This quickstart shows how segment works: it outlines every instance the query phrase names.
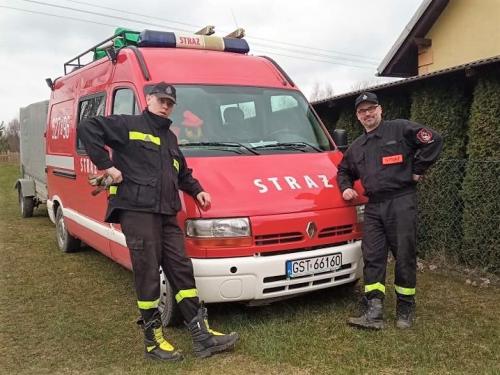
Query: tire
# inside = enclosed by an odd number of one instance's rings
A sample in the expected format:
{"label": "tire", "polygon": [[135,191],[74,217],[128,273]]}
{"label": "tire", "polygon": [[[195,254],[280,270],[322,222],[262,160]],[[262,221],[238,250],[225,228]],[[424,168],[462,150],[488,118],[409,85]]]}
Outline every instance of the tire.
{"label": "tire", "polygon": [[162,268],[160,268],[160,300],[159,304],[158,309],[161,314],[161,318],[163,326],[175,326],[179,325],[182,321],[182,316],[175,298],[173,290],[164,274]]}
{"label": "tire", "polygon": [[29,197],[25,197],[23,196],[21,188],[18,189],[19,207],[20,205],[21,216],[24,218],[28,218],[33,216],[34,206],[34,198],[30,196]]}
{"label": "tire", "polygon": [[70,234],[67,230],[66,226],[64,222],[64,217],[63,213],[62,208],[58,208],[56,214],[56,218],[55,222],[56,226],[56,238],[57,244],[60,250],[66,253],[76,252],[80,250],[81,245],[81,241]]}

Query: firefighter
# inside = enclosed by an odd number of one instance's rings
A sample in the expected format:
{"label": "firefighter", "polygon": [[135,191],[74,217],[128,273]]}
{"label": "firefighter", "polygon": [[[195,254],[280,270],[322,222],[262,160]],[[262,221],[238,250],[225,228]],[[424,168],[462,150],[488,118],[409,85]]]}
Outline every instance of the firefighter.
{"label": "firefighter", "polygon": [[183,112],[183,119],[182,123],[183,127],[180,131],[178,137],[181,144],[193,142],[201,142],[203,135],[203,127],[204,121],[194,113],[188,110]]}
{"label": "firefighter", "polygon": [[395,290],[397,299],[396,312],[396,327],[403,329],[412,327],[415,317],[416,259],[416,185],[426,171],[436,160],[442,148],[442,138],[435,131],[417,123],[400,119],[388,121],[382,119],[382,109],[375,94],[370,92],[364,92],[355,99],[356,116],[364,128],[364,133],[354,141],[346,152],[338,170],[337,180],[344,200],[351,201],[359,197],[352,184],[359,179],[369,200],[365,207],[362,249],[364,264],[364,313],[359,317],[350,318],[348,323],[359,328],[380,329],[384,328],[383,313],[383,302],[385,295],[385,282],[388,247],[395,257]]}
{"label": "firefighter", "polygon": [[[114,185],[110,186],[108,205],[105,221],[111,223],[120,223],[129,249],[132,262],[137,300],[142,319],[146,357],[162,360],[181,360],[183,355],[164,339],[158,306],[160,295],[160,265],[174,292],[179,309],[192,336],[195,354],[200,357],[206,357],[216,353],[232,349],[238,340],[237,333],[223,334],[212,330],[208,325],[206,309],[200,304],[193,274],[192,262],[185,254],[183,233],[177,223],[176,215],[181,207],[178,189],[185,191],[205,210],[210,207],[211,197],[193,176],[177,143],[177,138],[169,129],[171,122],[170,117],[176,103],[176,89],[171,85],[162,82],[154,85],[146,97],[147,107],[140,115],[114,115],[106,117],[100,116],[83,120],[78,127],[78,133],[92,162],[112,178]],[[112,148],[113,154],[111,159],[105,146]]]}

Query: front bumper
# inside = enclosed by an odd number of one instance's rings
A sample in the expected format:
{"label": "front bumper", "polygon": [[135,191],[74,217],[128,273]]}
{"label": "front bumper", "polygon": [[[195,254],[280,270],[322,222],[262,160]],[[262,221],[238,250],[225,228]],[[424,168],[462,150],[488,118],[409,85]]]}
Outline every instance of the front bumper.
{"label": "front bumper", "polygon": [[[194,258],[192,259],[196,281],[200,299],[208,303],[277,299],[353,282],[361,277],[363,264],[361,250],[361,241],[355,241],[343,245],[327,247],[315,250],[295,252],[278,255],[207,259]],[[342,253],[342,267],[335,271],[304,276],[297,278],[290,279],[286,277],[285,263],[289,260],[320,256],[339,252]]]}

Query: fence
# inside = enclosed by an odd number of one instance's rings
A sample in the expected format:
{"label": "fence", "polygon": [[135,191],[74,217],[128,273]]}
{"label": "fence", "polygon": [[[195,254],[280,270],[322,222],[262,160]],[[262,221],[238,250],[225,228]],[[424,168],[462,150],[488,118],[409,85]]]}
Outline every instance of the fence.
{"label": "fence", "polygon": [[420,257],[437,256],[455,260],[470,266],[480,267],[487,271],[500,272],[500,186],[499,182],[500,170],[500,161],[441,160],[433,166],[426,177],[419,185],[418,250]]}
{"label": "fence", "polygon": [[0,162],[19,162],[19,153],[17,152],[9,152],[5,154],[0,154]]}

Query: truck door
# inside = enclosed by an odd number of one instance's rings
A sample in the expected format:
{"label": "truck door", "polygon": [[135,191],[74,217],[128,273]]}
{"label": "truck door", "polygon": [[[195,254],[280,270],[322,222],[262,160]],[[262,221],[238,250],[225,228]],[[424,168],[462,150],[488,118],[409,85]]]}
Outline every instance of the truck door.
{"label": "truck door", "polygon": [[[140,114],[139,104],[133,88],[121,85],[113,87],[111,106],[111,114],[128,114],[132,115],[136,114]],[[119,233],[115,233],[115,238],[120,241],[111,241],[111,247],[112,259],[128,268],[131,268],[130,255],[125,243],[125,239],[123,235],[121,235],[121,226],[118,224],[112,224],[112,228]]]}
{"label": "truck door", "polygon": [[[75,208],[81,216],[82,226],[79,236],[84,242],[101,252],[107,256],[111,256],[109,236],[110,238],[111,228],[108,223],[103,222],[107,206],[107,193],[103,192],[96,196],[91,194],[95,187],[91,186],[88,181],[89,175],[95,175],[103,172],[99,172],[88,156],[83,144],[77,136],[76,145],[75,169],[76,175],[75,194],[78,194],[79,198],[75,204]],[[99,93],[79,98],[78,107],[77,127],[83,119],[105,114],[106,93]]]}

